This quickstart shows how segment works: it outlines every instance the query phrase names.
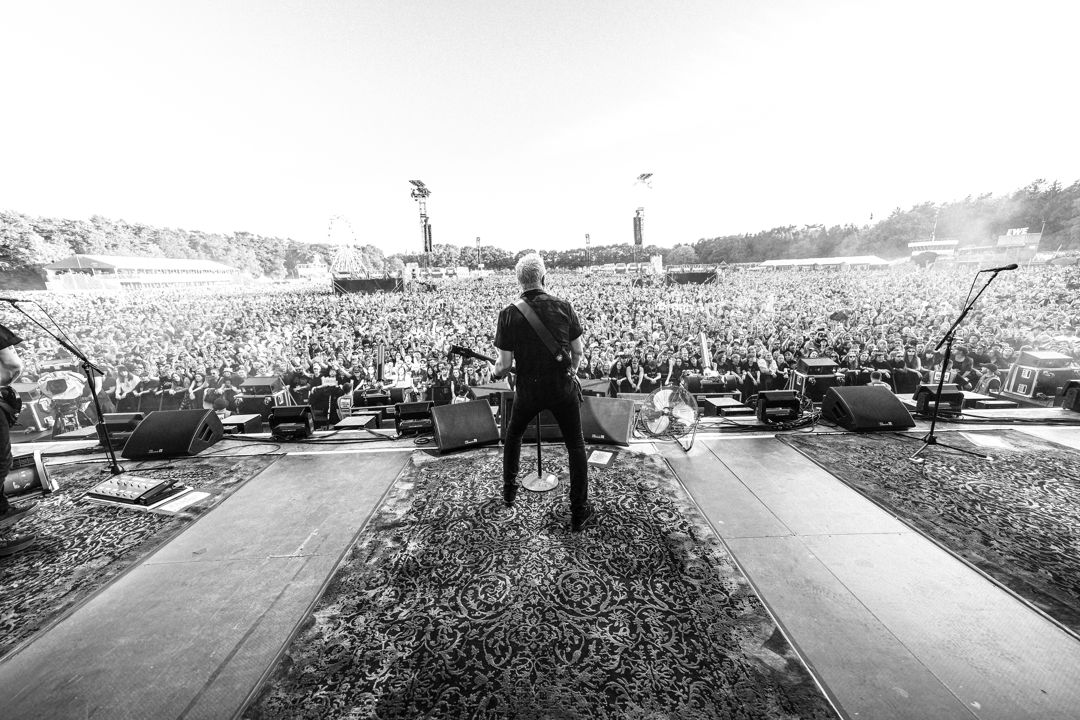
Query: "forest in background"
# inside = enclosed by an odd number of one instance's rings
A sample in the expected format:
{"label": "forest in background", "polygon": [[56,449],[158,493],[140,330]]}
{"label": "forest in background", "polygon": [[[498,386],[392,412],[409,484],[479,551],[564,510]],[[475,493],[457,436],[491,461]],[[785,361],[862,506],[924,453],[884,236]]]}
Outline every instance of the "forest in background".
{"label": "forest in background", "polygon": [[[1080,179],[1069,185],[1037,180],[1009,194],[997,197],[987,194],[941,203],[926,202],[905,210],[898,207],[889,216],[864,225],[811,225],[778,227],[751,233],[704,238],[670,247],[647,245],[639,250],[642,261],[659,253],[666,265],[696,263],[739,263],[792,258],[869,255],[890,259],[911,255],[907,243],[926,239],[957,240],[963,245],[990,245],[1010,228],[1027,227],[1032,232],[1043,231],[1042,251],[1080,250]],[[131,255],[214,260],[237,268],[255,277],[281,278],[295,276],[297,266],[321,257],[328,265],[334,249],[333,245],[302,243],[288,238],[268,237],[240,231],[227,234],[158,227],[95,216],[87,220],[32,217],[13,211],[0,211],[0,288],[41,287],[42,266],[74,254]],[[540,250],[550,267],[570,268],[634,260],[634,245],[627,243],[588,248],[553,251]],[[408,262],[425,263],[424,253],[386,255],[371,244],[359,246],[366,266],[374,273],[394,272]],[[433,266],[477,266],[477,247],[435,243],[430,261]],[[488,269],[509,268],[525,250],[514,253],[495,246],[481,246],[478,260]]]}

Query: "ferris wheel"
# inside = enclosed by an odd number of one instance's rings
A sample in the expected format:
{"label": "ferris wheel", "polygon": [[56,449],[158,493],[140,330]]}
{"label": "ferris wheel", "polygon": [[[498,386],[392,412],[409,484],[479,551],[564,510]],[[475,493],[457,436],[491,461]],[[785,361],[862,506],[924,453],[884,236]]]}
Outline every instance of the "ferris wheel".
{"label": "ferris wheel", "polygon": [[335,247],[330,269],[332,274],[338,276],[358,276],[365,277],[370,276],[370,270],[364,261],[358,245],[354,231],[348,218],[341,215],[332,215],[328,223],[328,244]]}

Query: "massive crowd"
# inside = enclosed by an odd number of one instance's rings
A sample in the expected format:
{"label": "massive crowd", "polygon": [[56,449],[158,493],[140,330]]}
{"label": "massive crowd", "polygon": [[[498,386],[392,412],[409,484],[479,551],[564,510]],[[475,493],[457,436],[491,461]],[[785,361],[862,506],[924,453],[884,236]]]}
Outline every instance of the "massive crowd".
{"label": "massive crowd", "polygon": [[[328,387],[333,397],[401,389],[401,396],[447,402],[492,379],[486,361],[449,353],[452,344],[492,358],[497,312],[517,296],[515,279],[507,272],[396,293],[333,295],[328,289],[282,285],[229,290],[161,290],[102,295],[41,293],[34,296],[89,356],[108,370],[98,393],[106,412],[194,407],[232,408],[245,377],[280,376],[301,403]],[[898,267],[882,270],[726,271],[704,286],[666,284],[661,280],[549,272],[548,290],[573,302],[586,332],[586,356],[580,372],[584,378],[609,378],[614,392],[644,393],[658,386],[707,377],[746,396],[786,386],[800,358],[830,357],[849,383],[884,382],[898,392],[908,392],[942,365],[935,346],[961,309],[974,273],[968,269]],[[999,275],[958,331],[948,377],[966,389],[995,390],[995,381],[1023,349],[1053,350],[1080,360],[1080,268],[1041,265]],[[20,351],[26,363],[25,380],[36,381],[73,363],[52,339],[14,312],[5,310],[0,319],[26,340]]]}

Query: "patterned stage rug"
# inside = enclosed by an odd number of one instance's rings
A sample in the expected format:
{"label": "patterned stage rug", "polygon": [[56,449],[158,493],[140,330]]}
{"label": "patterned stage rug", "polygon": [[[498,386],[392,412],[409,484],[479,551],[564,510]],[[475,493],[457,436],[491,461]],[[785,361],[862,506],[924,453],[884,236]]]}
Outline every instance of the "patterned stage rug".
{"label": "patterned stage rug", "polygon": [[[778,437],[889,512],[976,567],[1076,633],[1080,630],[1080,451],[1013,430],[938,433],[938,441],[990,455],[990,462],[941,447],[930,447],[921,454],[926,462],[917,465],[908,459],[922,444],[890,434],[809,434]],[[963,436],[979,437],[978,444]]]}
{"label": "patterned stage rug", "polygon": [[280,455],[215,456],[123,463],[126,470],[148,478],[177,478],[182,484],[210,493],[209,497],[173,516],[98,504],[83,498],[84,493],[108,477],[103,463],[72,464],[48,466],[48,473],[59,483],[59,490],[38,499],[38,510],[17,526],[17,530],[37,535],[31,548],[0,560],[0,659],[37,631],[45,628],[107,585],[111,581],[136,564],[277,459]]}
{"label": "patterned stage rug", "polygon": [[[549,493],[521,492],[512,510],[501,503],[501,454],[490,449],[438,459],[417,452],[373,515],[318,604],[244,715],[249,718],[377,718],[381,720],[425,718],[664,718],[836,718],[836,714],[733,561],[662,459],[623,450],[609,468],[590,467],[590,497],[600,513],[598,523],[577,536],[569,531],[567,481]],[[564,448],[544,448],[545,467],[551,471],[567,467]],[[528,451],[522,458],[523,471],[530,469]]]}

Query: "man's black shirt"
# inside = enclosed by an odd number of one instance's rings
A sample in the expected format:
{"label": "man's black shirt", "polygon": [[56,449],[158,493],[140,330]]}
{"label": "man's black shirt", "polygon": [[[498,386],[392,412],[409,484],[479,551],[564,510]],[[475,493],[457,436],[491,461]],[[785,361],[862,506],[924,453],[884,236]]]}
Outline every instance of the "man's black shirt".
{"label": "man's black shirt", "polygon": [[542,289],[533,289],[525,292],[521,296],[531,307],[565,353],[564,362],[561,366],[521,312],[512,304],[502,310],[499,317],[494,345],[499,349],[513,352],[519,380],[556,377],[561,374],[565,375],[569,362],[570,343],[582,335],[583,330],[576,314],[569,302],[551,295]]}
{"label": "man's black shirt", "polygon": [[22,342],[22,339],[3,325],[0,323],[0,349],[14,346]]}

